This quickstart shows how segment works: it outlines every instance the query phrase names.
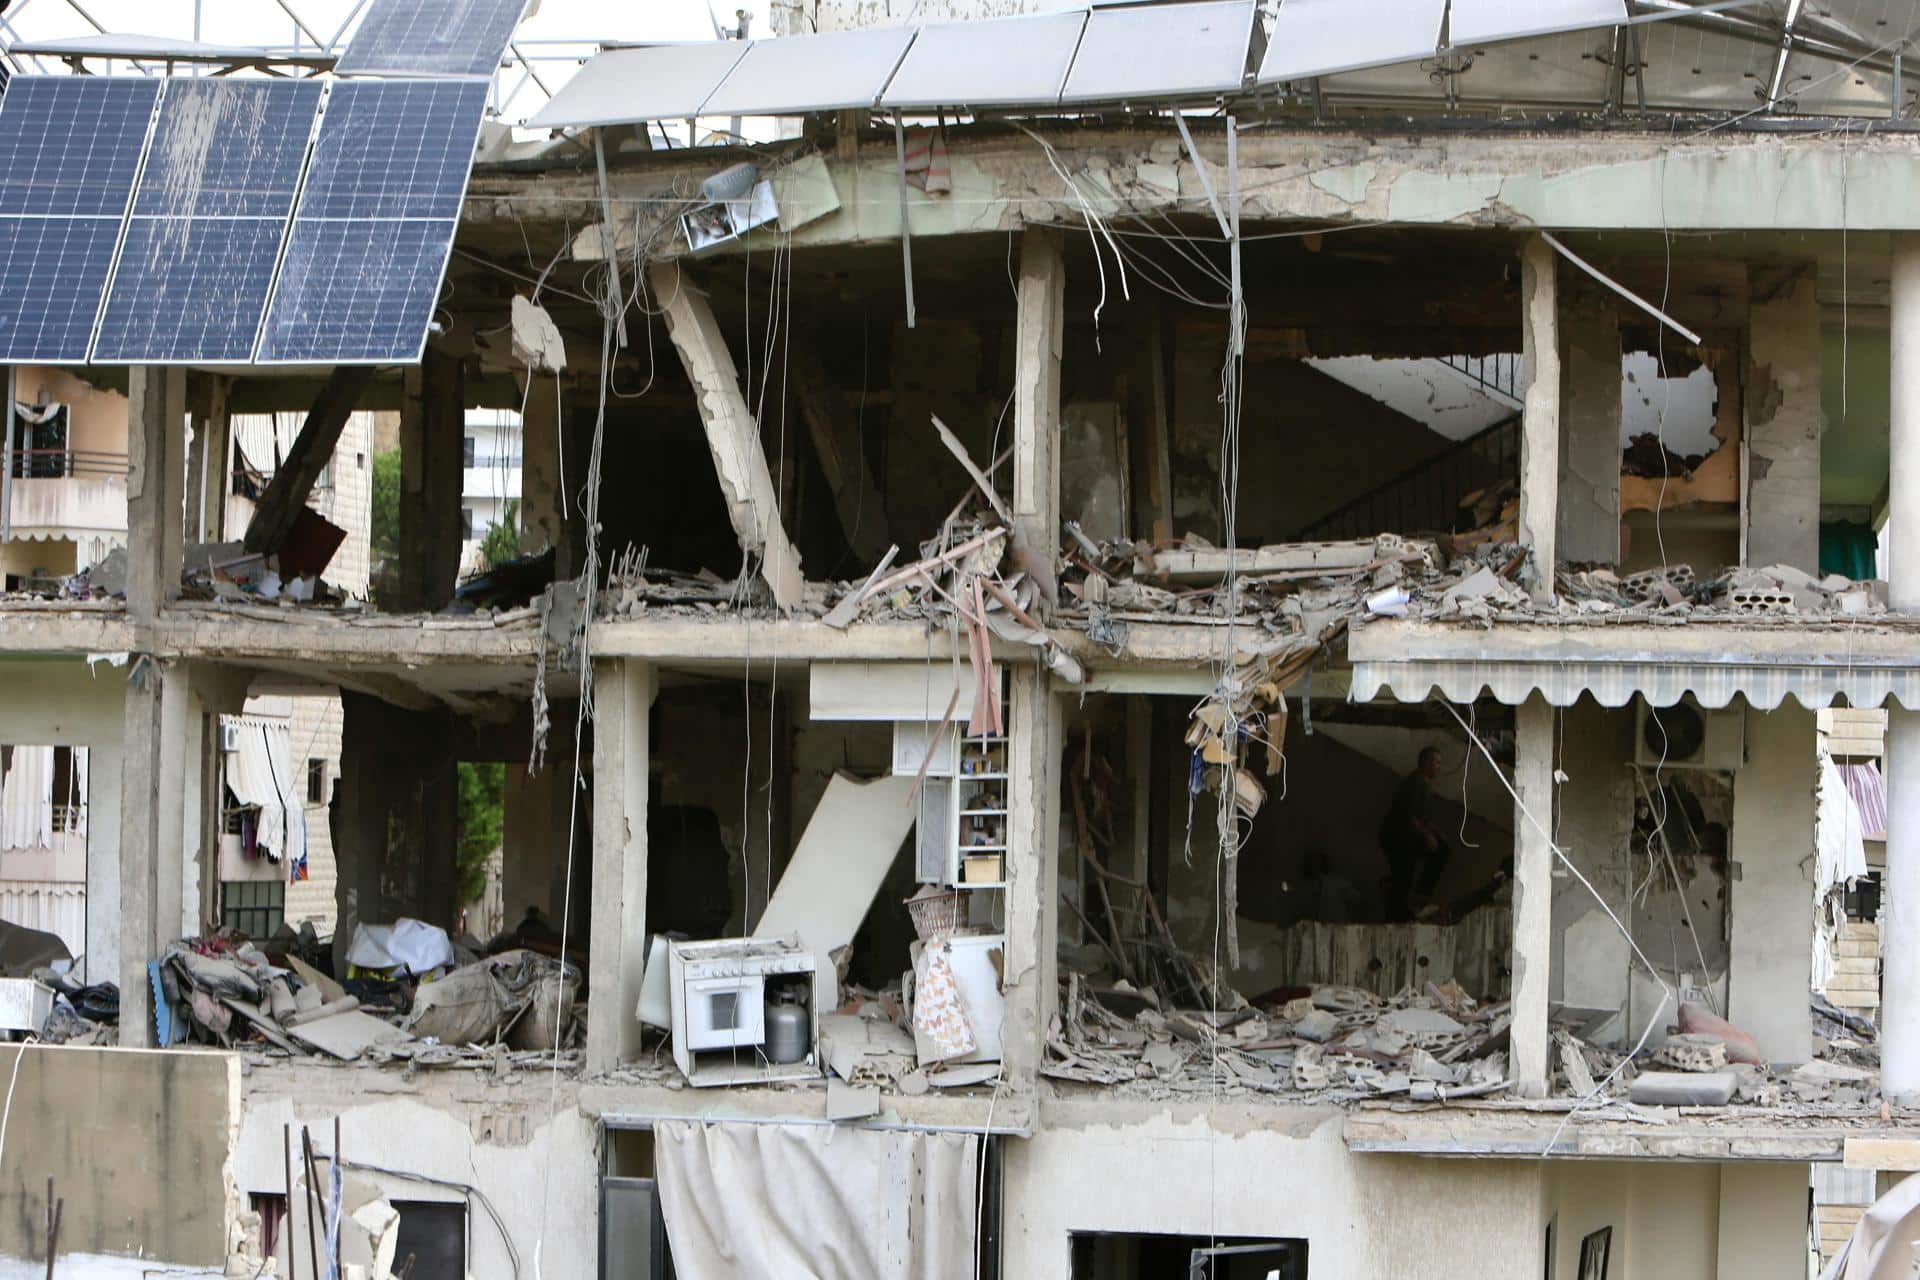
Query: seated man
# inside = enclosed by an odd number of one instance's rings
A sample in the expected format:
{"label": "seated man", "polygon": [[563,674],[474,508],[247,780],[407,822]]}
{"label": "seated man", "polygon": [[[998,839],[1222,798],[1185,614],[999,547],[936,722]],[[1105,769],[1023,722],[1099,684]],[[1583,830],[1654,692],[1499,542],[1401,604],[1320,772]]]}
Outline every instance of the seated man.
{"label": "seated man", "polygon": [[1444,872],[1450,852],[1433,821],[1432,781],[1441,772],[1442,756],[1438,748],[1429,746],[1421,750],[1415,770],[1399,781],[1378,835],[1392,875],[1387,916],[1388,920],[1406,920],[1414,915],[1413,893],[1417,879],[1420,902],[1426,903]]}

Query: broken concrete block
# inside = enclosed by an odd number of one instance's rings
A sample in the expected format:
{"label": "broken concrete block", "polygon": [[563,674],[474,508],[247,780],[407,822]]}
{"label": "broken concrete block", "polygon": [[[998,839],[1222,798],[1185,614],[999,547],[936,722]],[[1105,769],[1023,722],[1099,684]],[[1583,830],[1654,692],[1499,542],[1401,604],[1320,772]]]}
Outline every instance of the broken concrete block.
{"label": "broken concrete block", "polygon": [[1338,1029],[1338,1021],[1334,1014],[1324,1009],[1314,1009],[1292,1024],[1291,1031],[1297,1037],[1318,1043],[1323,1043],[1332,1037]]}
{"label": "broken concrete block", "polygon": [[1734,1073],[1726,1071],[1707,1073],[1673,1072],[1643,1072],[1634,1080],[1630,1090],[1630,1100],[1637,1104],[1660,1106],[1725,1106],[1732,1098],[1737,1082]]}
{"label": "broken concrete block", "polygon": [[836,1078],[829,1078],[825,1114],[830,1121],[862,1119],[877,1115],[881,1107],[879,1087],[875,1086],[852,1086]]}
{"label": "broken concrete block", "polygon": [[1323,1059],[1323,1053],[1317,1045],[1305,1045],[1296,1051],[1291,1068],[1294,1088],[1305,1091],[1323,1089],[1329,1086],[1331,1074]]}
{"label": "broken concrete block", "polygon": [[1143,1062],[1159,1076],[1165,1077],[1179,1070],[1186,1060],[1186,1055],[1169,1042],[1157,1042],[1148,1046],[1142,1055]]}
{"label": "broken concrete block", "polygon": [[1654,1057],[1656,1061],[1683,1071],[1710,1072],[1724,1068],[1727,1064],[1726,1045],[1717,1037],[1700,1034],[1683,1034],[1670,1037]]}
{"label": "broken concrete block", "polygon": [[1411,1041],[1420,1042],[1436,1037],[1451,1037],[1463,1035],[1465,1031],[1463,1025],[1445,1013],[1431,1009],[1409,1008],[1389,1012],[1380,1018],[1378,1025]]}

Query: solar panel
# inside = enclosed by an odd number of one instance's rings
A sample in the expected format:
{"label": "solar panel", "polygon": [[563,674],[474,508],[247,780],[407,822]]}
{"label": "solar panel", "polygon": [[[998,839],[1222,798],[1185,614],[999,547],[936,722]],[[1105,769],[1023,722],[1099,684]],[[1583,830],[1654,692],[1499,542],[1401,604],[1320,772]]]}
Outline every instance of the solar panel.
{"label": "solar panel", "polygon": [[252,353],[321,98],[321,84],[314,80],[236,80],[206,78],[170,80],[158,117],[92,355],[100,362],[246,361]]}
{"label": "solar panel", "polygon": [[1088,20],[1060,101],[1067,103],[1222,94],[1242,88],[1255,16],[1252,0],[1215,0],[1211,2],[1118,9],[1095,9]]}
{"label": "solar panel", "polygon": [[366,80],[335,83],[328,99],[300,203],[300,218],[329,217],[457,217],[464,194],[488,92],[487,82]]}
{"label": "solar panel", "polygon": [[256,355],[257,363],[388,363],[418,360],[451,248],[488,90],[486,81],[352,81],[335,84],[328,100]]}
{"label": "solar panel", "polygon": [[495,71],[520,19],[527,0],[375,0],[334,69],[340,75],[431,75],[490,78]]}
{"label": "solar panel", "polygon": [[1057,104],[1089,14],[1085,11],[929,25],[922,29],[882,95],[881,106],[904,108],[1034,106]]}
{"label": "solar panel", "polygon": [[1625,24],[1628,17],[1624,0],[1453,0],[1449,32],[1452,47],[1492,41]]}
{"label": "solar panel", "polygon": [[247,362],[252,354],[286,229],[284,220],[257,218],[226,219],[136,218],[129,223],[92,358],[101,363]]}
{"label": "solar panel", "polygon": [[14,77],[0,101],[0,362],[76,362],[85,360],[160,89],[154,78]]}
{"label": "solar panel", "polygon": [[302,220],[295,223],[261,342],[258,363],[393,363],[419,360],[454,234],[454,220]]}
{"label": "solar panel", "polygon": [[911,27],[890,27],[752,41],[745,54],[703,104],[700,113],[714,116],[787,114],[871,107],[914,39]]}
{"label": "solar panel", "polygon": [[695,116],[748,51],[749,43],[730,41],[691,45],[667,45],[608,50],[590,59],[528,122],[530,128],[584,127],[643,121],[681,119]]}
{"label": "solar panel", "polygon": [[1266,85],[1432,57],[1437,49],[1447,0],[1282,0],[1256,82]]}

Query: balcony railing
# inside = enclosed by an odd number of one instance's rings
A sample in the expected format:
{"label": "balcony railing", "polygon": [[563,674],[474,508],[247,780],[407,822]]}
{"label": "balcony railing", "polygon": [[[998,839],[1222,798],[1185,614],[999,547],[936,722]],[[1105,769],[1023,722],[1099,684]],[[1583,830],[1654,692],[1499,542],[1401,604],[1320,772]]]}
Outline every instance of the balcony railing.
{"label": "balcony railing", "polygon": [[88,450],[56,449],[14,449],[6,454],[7,467],[14,479],[56,479],[83,476],[116,476],[124,478],[128,474],[129,462],[127,454]]}

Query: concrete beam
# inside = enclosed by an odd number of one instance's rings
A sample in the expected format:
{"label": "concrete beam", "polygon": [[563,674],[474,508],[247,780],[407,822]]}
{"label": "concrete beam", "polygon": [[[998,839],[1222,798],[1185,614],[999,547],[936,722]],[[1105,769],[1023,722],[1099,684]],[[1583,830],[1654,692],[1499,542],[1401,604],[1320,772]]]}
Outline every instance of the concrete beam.
{"label": "concrete beam", "polygon": [[1520,465],[1519,542],[1533,554],[1520,573],[1522,581],[1535,602],[1550,602],[1554,596],[1561,418],[1561,381],[1556,253],[1545,240],[1535,236],[1527,241],[1522,253],[1523,350],[1530,376],[1524,394]]}
{"label": "concrete beam", "polygon": [[[1920,1102],[1920,711],[1889,707],[1886,743],[1888,805],[1886,918],[1882,934],[1882,1088],[1888,1099],[1907,1106]],[[1920,608],[1920,235],[1895,237],[1891,281],[1890,475],[1888,493],[1889,585],[1891,606],[1910,615]]]}
{"label": "concrete beam", "polygon": [[1436,660],[1470,660],[1488,663],[1647,662],[1710,663],[1756,667],[1784,665],[1903,669],[1920,668],[1920,621],[1836,619],[1831,621],[1764,624],[1730,618],[1709,621],[1697,618],[1682,626],[1627,622],[1586,625],[1501,623],[1493,627],[1407,619],[1371,622],[1350,632],[1347,655],[1352,662]]}
{"label": "concrete beam", "polygon": [[120,1018],[119,1043],[124,1047],[150,1047],[154,1038],[153,1008],[146,966],[174,936],[180,913],[184,831],[186,734],[188,686],[186,675],[162,660],[142,657],[131,674],[125,696],[125,727],[122,745],[121,810],[118,873]]}
{"label": "concrete beam", "polygon": [[782,526],[777,497],[754,416],[741,391],[734,362],[708,300],[685,268],[656,263],[648,269],[655,297],[663,300],[669,333],[698,396],[700,413],[736,536],[749,557],[758,556],[760,570],[780,607],[790,610],[800,601],[804,585],[799,556]]}
{"label": "concrete beam", "polygon": [[656,671],[646,662],[598,658],[595,663],[593,858],[589,987],[595,995],[588,1003],[587,1072],[598,1075],[634,1058],[640,1051],[641,1027],[636,1015],[647,950],[648,824],[649,716],[657,688]]}
{"label": "concrete beam", "polygon": [[1811,267],[1782,276],[1779,267],[1754,267],[1751,272],[1751,301],[1745,394],[1748,491],[1744,504],[1743,562],[1755,566],[1785,564],[1817,574],[1821,467],[1821,332],[1816,273]]}
{"label": "concrete beam", "polygon": [[1513,887],[1512,982],[1509,1079],[1517,1096],[1535,1098],[1546,1096],[1550,1076],[1548,1012],[1552,946],[1551,907],[1554,856],[1550,834],[1553,828],[1553,709],[1537,694],[1516,711],[1515,810],[1514,819],[1515,863]]}
{"label": "concrete beam", "polygon": [[[1436,226],[1660,231],[1801,230],[1865,231],[1920,230],[1920,138],[1912,134],[1767,134],[1722,130],[1681,139],[1660,131],[1553,129],[1520,132],[1369,129],[1368,133],[1280,127],[1242,134],[1237,143],[1244,219]],[[909,202],[913,238],[1017,230],[1032,223],[1080,221],[1081,208],[1034,141],[1024,136],[977,137],[949,130],[948,145],[954,191],[949,199]],[[1201,185],[1172,128],[1138,123],[1122,129],[1064,127],[1042,132],[1097,213],[1113,217],[1191,214],[1206,207]],[[826,159],[842,208],[790,232],[752,233],[719,252],[760,252],[789,236],[792,248],[898,240],[902,213],[896,200],[843,198],[850,193],[894,190],[897,163],[891,139]],[[526,224],[546,221],[578,227],[601,218],[601,196],[591,169],[531,175],[479,170],[463,209],[464,229],[518,245]],[[668,207],[713,166],[702,157],[655,153],[611,173],[611,195],[632,207]],[[1216,173],[1225,162],[1224,133],[1196,125],[1196,146]]]}

